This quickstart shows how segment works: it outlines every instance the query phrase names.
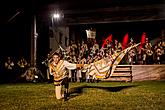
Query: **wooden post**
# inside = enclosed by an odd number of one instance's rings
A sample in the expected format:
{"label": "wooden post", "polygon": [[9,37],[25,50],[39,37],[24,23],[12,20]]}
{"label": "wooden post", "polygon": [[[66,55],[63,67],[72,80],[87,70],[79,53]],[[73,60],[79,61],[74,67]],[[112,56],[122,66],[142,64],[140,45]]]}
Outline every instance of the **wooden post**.
{"label": "wooden post", "polygon": [[31,33],[31,65],[32,67],[36,67],[36,55],[37,43],[37,39],[36,26],[36,17],[34,14],[32,17]]}

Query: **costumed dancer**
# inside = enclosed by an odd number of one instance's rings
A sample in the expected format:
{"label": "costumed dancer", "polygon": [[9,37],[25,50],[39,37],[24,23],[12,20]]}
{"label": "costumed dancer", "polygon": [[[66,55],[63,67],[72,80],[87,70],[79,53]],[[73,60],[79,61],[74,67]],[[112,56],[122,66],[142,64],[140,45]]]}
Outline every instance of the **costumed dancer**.
{"label": "costumed dancer", "polygon": [[[77,64],[69,63],[68,61],[64,60],[62,60],[58,53],[54,53],[53,58],[52,56],[53,61],[50,64],[50,73],[54,75],[54,79],[55,93],[57,99],[60,99],[64,97],[64,100],[67,100],[68,92],[69,83],[68,78],[68,73],[67,69],[71,69],[72,70],[78,68],[83,67],[83,64]],[[62,87],[64,84],[64,94],[62,94]]]}

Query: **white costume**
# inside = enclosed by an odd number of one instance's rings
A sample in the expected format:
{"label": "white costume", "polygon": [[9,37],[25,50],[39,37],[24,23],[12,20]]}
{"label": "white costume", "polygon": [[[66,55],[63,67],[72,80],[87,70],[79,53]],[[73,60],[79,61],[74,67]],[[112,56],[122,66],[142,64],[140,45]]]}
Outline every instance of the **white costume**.
{"label": "white costume", "polygon": [[61,60],[57,63],[59,64],[57,64],[53,62],[50,64],[50,74],[54,75],[55,92],[56,96],[57,99],[61,99],[63,97],[61,93],[62,83],[64,80],[64,79],[68,77],[68,74],[67,69],[74,70],[72,69],[76,69],[76,64],[70,63],[69,62],[64,60]]}

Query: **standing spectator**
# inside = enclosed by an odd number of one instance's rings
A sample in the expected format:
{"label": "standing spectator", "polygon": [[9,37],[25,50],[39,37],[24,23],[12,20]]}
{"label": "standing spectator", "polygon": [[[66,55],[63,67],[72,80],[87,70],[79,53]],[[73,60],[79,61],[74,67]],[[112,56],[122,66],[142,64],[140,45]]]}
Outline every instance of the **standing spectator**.
{"label": "standing spectator", "polygon": [[24,57],[20,57],[22,58],[17,62],[18,68],[19,73],[18,74],[20,75],[22,74],[26,71],[27,67],[26,69],[28,63],[27,62]]}
{"label": "standing spectator", "polygon": [[142,47],[144,53],[143,54],[143,64],[151,64],[153,60],[153,56],[152,45],[149,41],[150,40],[146,37],[144,45],[143,49]]}
{"label": "standing spectator", "polygon": [[138,46],[137,51],[137,63],[141,65],[143,64],[143,53],[141,48],[139,47],[141,46]]}
{"label": "standing spectator", "polygon": [[[76,75],[77,79],[76,77],[77,81],[78,82],[82,82],[82,75],[81,68],[78,68],[76,72],[77,72]],[[81,63],[81,57],[80,54],[77,60],[77,63]]]}
{"label": "standing spectator", "polygon": [[80,52],[81,56],[85,56],[83,55],[87,56],[88,52],[88,48],[87,44],[83,41],[82,40],[81,48]]}
{"label": "standing spectator", "polygon": [[[82,79],[81,80],[82,82],[86,81],[86,74],[87,70],[85,69],[81,69]],[[85,56],[83,56],[80,63],[82,64],[86,64],[87,62]]]}
{"label": "standing spectator", "polygon": [[122,45],[119,41],[115,39],[114,46],[114,50],[115,52],[119,52],[122,51]]}
{"label": "standing spectator", "polygon": [[158,64],[162,64],[164,51],[161,40],[158,44],[157,42],[157,45],[154,46],[154,54],[153,55],[154,63]]}
{"label": "standing spectator", "polygon": [[[136,48],[131,49],[128,53],[128,63],[132,65],[136,63],[136,58],[137,54],[135,53],[137,53]],[[131,38],[129,43],[128,46],[129,47],[135,45],[135,44],[132,38]]]}
{"label": "standing spectator", "polygon": [[14,61],[12,61],[11,57],[7,57],[7,61],[5,61],[5,72],[4,76],[6,81],[8,82],[12,82],[11,81],[13,78],[15,73],[14,72]]}
{"label": "standing spectator", "polygon": [[162,41],[162,46],[163,50],[162,48],[163,52],[162,59],[162,64],[165,64],[165,41]]}
{"label": "standing spectator", "polygon": [[48,52],[46,60],[41,63],[44,64],[45,68],[46,72],[45,70],[46,74],[45,77],[46,75],[46,81],[49,83],[53,82],[53,77],[50,73],[49,69],[50,61],[53,59],[50,58],[50,54]]}

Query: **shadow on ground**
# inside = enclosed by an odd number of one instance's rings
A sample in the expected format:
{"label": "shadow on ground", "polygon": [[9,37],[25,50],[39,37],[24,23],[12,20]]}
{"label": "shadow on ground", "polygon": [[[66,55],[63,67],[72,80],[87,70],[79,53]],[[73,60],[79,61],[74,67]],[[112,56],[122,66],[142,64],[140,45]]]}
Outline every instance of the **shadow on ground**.
{"label": "shadow on ground", "polygon": [[83,93],[83,89],[88,88],[93,88],[100,89],[104,90],[108,92],[118,92],[124,89],[131,88],[132,87],[136,87],[137,85],[122,86],[110,87],[95,86],[88,86],[84,85],[82,86],[71,88],[70,87],[69,94],[69,99],[72,98],[73,98],[82,94]]}

